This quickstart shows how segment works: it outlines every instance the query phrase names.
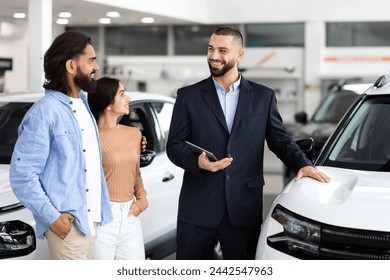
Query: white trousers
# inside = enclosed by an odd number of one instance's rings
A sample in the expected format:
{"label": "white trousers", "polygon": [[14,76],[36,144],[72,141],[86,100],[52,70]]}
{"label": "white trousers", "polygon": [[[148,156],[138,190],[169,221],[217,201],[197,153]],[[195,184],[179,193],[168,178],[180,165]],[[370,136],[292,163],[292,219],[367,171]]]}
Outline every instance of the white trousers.
{"label": "white trousers", "polygon": [[114,220],[105,225],[98,227],[97,236],[93,250],[92,259],[99,260],[145,260],[145,252],[142,232],[141,223],[139,217],[132,216],[128,217],[129,210],[134,200],[122,203],[115,202],[111,202],[111,206]]}

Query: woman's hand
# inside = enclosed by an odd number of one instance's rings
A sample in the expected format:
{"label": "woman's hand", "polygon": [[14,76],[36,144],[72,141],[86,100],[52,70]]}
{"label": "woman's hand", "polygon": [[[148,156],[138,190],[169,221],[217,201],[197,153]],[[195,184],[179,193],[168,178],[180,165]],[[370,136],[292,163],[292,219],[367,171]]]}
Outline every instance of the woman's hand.
{"label": "woman's hand", "polygon": [[135,216],[133,217],[138,217],[139,215],[142,211],[134,202],[130,208],[128,215],[128,217]]}

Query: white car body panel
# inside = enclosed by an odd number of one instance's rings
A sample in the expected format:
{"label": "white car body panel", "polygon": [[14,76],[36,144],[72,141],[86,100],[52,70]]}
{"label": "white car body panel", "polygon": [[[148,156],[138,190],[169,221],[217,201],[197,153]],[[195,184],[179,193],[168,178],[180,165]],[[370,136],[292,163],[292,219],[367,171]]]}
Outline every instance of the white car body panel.
{"label": "white car body panel", "polygon": [[[147,243],[157,238],[161,235],[161,232],[169,232],[176,229],[177,219],[178,198],[180,192],[183,170],[170,162],[166,154],[155,155],[156,156],[152,164],[148,166],[141,168],[141,173],[149,202],[149,206],[146,211],[142,213],[141,218],[142,227],[144,238],[144,242]],[[164,182],[162,181],[164,177],[174,176],[174,179]]]}
{"label": "white car body panel", "polygon": [[0,164],[0,207],[2,206],[11,205],[19,202],[19,201],[10,189],[9,180],[9,165]]}
{"label": "white car body panel", "polygon": [[390,223],[383,222],[383,212],[390,213],[390,174],[383,172],[372,172],[352,170],[319,166],[317,169],[321,170],[331,178],[331,183],[322,183],[310,178],[304,178],[299,181],[290,183],[287,187],[286,191],[281,194],[275,202],[296,213],[307,218],[337,226],[364,229],[386,231],[390,231]]}

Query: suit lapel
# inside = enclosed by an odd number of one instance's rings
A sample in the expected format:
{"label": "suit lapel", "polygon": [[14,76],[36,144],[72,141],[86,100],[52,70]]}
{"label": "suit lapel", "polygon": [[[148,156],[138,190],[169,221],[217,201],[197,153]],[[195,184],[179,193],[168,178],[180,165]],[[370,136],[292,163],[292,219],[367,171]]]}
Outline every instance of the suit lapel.
{"label": "suit lapel", "polygon": [[238,103],[236,111],[232,128],[232,133],[233,133],[242,117],[246,114],[249,107],[249,105],[252,100],[253,93],[251,90],[250,83],[249,85],[248,81],[241,76],[240,90]]}
{"label": "suit lapel", "polygon": [[226,122],[225,117],[222,110],[215,87],[215,86],[211,77],[207,79],[205,85],[204,85],[202,94],[204,99],[208,105],[214,113],[219,121],[226,130],[228,133],[229,131]]}

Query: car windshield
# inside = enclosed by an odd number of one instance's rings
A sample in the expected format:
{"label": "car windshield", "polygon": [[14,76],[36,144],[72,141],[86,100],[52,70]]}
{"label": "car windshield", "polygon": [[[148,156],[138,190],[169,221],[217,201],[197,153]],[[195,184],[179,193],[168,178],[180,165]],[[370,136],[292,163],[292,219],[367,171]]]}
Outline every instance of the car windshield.
{"label": "car windshield", "polygon": [[337,124],[347,110],[354,101],[359,95],[353,91],[344,90],[342,91],[338,91],[329,93],[326,98],[322,99],[322,103],[318,109],[313,116],[312,120],[317,123],[322,122],[327,122]]}
{"label": "car windshield", "polygon": [[18,128],[24,116],[27,111],[32,105],[32,103],[22,103],[13,102],[9,103],[0,103],[0,159],[0,164],[10,164],[11,157],[17,137],[18,133]]}
{"label": "car windshield", "polygon": [[346,127],[339,136],[328,158],[324,165],[346,168],[371,171],[390,171],[390,143],[389,139],[390,133],[390,96],[375,97],[373,96],[367,98],[363,104],[359,107]]}

